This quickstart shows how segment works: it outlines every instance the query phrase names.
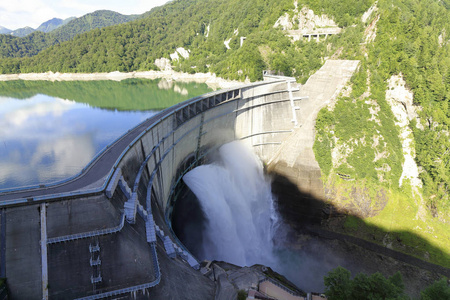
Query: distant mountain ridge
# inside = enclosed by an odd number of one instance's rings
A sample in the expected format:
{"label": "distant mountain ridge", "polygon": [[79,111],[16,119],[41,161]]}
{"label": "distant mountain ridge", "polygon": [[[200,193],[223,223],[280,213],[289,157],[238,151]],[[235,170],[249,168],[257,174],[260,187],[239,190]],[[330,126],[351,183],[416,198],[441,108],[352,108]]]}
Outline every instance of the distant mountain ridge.
{"label": "distant mountain ridge", "polygon": [[51,31],[62,25],[63,21],[63,20],[58,18],[54,18],[52,19],[47,21],[41,24],[36,30],[41,31],[46,33]]}
{"label": "distant mountain ridge", "polygon": [[45,33],[51,32],[52,31],[60,27],[65,25],[76,18],[74,17],[69,17],[71,18],[64,19],[54,18],[43,23],[35,30],[37,31],[41,31]]}
{"label": "distant mountain ridge", "polygon": [[16,37],[24,37],[36,31],[40,31],[46,33],[50,32],[56,29],[61,26],[63,26],[72,20],[76,19],[75,17],[71,17],[64,20],[63,19],[55,18],[49,20],[41,24],[38,28],[34,29],[29,26],[25,26],[25,27],[14,30],[9,29],[2,26],[0,26],[0,34],[9,34]]}
{"label": "distant mountain ridge", "polygon": [[9,29],[2,26],[0,26],[0,34],[7,34],[11,32],[12,30]]}
{"label": "distant mountain ridge", "polygon": [[19,37],[23,37],[28,35],[35,31],[33,28],[27,26],[22,28],[21,28],[11,31],[9,34],[13,36]]}
{"label": "distant mountain ridge", "polygon": [[73,19],[65,25],[59,27],[52,32],[53,37],[57,39],[60,42],[66,41],[72,39],[75,35],[89,31],[93,29],[105,27],[125,23],[137,19],[140,15],[123,15],[119,13],[113,11],[105,10],[99,10],[92,13],[87,14],[81,17]]}

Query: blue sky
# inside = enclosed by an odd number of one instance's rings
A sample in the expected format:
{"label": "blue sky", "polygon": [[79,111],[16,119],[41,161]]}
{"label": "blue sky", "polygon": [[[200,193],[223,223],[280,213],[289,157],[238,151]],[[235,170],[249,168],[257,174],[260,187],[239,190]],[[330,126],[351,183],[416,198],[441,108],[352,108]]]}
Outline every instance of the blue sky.
{"label": "blue sky", "polygon": [[124,14],[140,14],[150,10],[153,7],[162,5],[169,0],[0,0],[0,25],[9,29],[14,30],[22,27],[29,26],[36,29],[39,25],[48,20],[54,18],[59,18],[64,19],[73,16],[78,17],[96,10],[104,9],[111,10]]}

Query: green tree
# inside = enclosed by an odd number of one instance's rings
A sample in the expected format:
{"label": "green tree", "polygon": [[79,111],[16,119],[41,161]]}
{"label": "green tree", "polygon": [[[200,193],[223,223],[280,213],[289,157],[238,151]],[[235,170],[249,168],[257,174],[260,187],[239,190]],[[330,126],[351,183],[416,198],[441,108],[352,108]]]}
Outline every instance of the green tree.
{"label": "green tree", "polygon": [[357,274],[352,281],[350,271],[342,267],[338,267],[328,273],[328,275],[324,277],[325,293],[330,300],[349,299],[408,299],[404,293],[404,287],[401,275],[397,272],[393,277],[386,278],[380,273],[375,273],[370,276],[362,273]]}
{"label": "green tree", "polygon": [[445,278],[443,278],[440,280],[435,282],[431,285],[421,292],[421,296],[420,299],[423,300],[446,300],[450,299],[450,286]]}
{"label": "green tree", "polygon": [[324,277],[325,293],[330,300],[345,300],[350,299],[351,291],[351,272],[344,268],[339,266],[335,269],[329,272],[328,275]]}

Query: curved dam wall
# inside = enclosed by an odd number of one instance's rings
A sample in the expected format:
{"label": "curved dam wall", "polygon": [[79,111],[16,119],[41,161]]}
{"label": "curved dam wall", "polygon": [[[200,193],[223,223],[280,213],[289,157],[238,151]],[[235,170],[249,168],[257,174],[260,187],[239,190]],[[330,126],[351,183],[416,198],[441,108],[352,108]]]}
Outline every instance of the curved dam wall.
{"label": "curved dam wall", "polygon": [[[140,180],[135,181],[143,162],[147,161],[144,167],[150,178],[152,190],[152,201],[156,201],[162,211],[167,212],[172,204],[170,196],[183,173],[194,166],[205,154],[207,150],[238,139],[254,148],[255,153],[266,163],[276,152],[283,141],[291,134],[294,127],[293,113],[297,113],[293,108],[294,101],[290,100],[287,81],[278,81],[260,83],[231,90],[227,90],[205,95],[189,101],[171,114],[164,117],[156,124],[150,128],[131,146],[118,165],[122,169],[122,174],[130,187],[146,186],[148,182],[147,176],[142,176]],[[139,199],[141,205],[146,206],[143,195]],[[298,96],[295,101],[302,100]]]}
{"label": "curved dam wall", "polygon": [[[180,269],[192,275],[180,279],[191,286],[199,285],[199,291],[207,293],[199,298],[210,298],[208,291],[214,293],[214,284],[190,267],[197,263],[188,257],[169,259],[170,255],[163,251],[167,240],[178,240],[171,233],[169,222],[174,201],[174,191],[183,174],[199,163],[209,150],[231,141],[239,139],[253,148],[255,153],[266,163],[279,151],[281,143],[290,136],[300,116],[297,106],[303,101],[291,78],[284,78],[211,93],[195,98],[161,112],[157,120],[141,133],[122,153],[117,162],[111,162],[111,171],[104,179],[85,188],[85,193],[77,191],[69,195],[52,195],[0,207],[0,275],[7,278],[8,288],[13,299],[81,298],[86,296],[92,299],[145,290],[152,287],[149,292],[157,298],[167,296],[167,280],[177,275]],[[155,229],[159,239],[149,242],[151,234]],[[183,289],[181,285],[179,295],[183,297]],[[177,293],[172,286],[169,293]],[[174,247],[181,253],[175,242]]]}

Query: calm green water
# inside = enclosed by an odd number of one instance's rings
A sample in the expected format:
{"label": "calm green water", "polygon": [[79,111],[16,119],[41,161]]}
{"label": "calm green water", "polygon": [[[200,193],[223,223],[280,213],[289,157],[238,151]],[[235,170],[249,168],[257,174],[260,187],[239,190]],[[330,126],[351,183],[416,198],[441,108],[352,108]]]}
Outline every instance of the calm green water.
{"label": "calm green water", "polygon": [[211,90],[204,84],[190,84],[157,80],[130,79],[119,82],[111,81],[75,81],[71,82],[19,81],[0,82],[0,190],[18,187],[54,182],[77,174],[101,150],[128,130],[163,109],[193,97],[209,92]]}

